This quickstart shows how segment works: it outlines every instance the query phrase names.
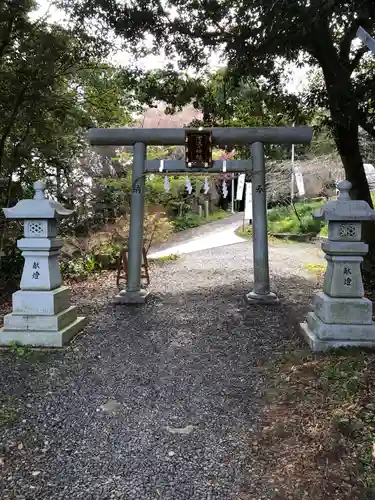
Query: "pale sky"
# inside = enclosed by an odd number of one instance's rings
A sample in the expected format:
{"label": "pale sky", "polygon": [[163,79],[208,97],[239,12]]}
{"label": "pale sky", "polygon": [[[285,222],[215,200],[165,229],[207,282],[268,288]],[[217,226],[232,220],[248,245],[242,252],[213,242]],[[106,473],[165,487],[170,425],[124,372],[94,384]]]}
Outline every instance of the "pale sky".
{"label": "pale sky", "polygon": [[[122,50],[118,50],[111,56],[110,61],[123,66],[136,66],[145,70],[159,69],[164,67],[169,61],[163,53],[156,55],[150,55],[142,59],[136,59],[129,53]],[[286,89],[290,92],[297,93],[303,90],[307,83],[307,74],[310,68],[306,66],[299,68],[293,65],[289,65],[289,69],[293,70],[293,75],[286,83]],[[47,15],[50,22],[60,23],[63,17],[63,13],[51,5],[50,0],[38,0],[39,7],[31,17],[37,19],[43,16]],[[214,53],[210,59],[210,67],[212,70],[224,67],[222,57]]]}

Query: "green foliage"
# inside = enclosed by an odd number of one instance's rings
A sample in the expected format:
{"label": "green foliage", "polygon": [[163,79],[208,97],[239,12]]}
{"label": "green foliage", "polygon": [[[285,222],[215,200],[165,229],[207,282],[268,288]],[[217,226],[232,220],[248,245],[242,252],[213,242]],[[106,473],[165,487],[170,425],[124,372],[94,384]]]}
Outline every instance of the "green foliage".
{"label": "green foliage", "polygon": [[241,226],[237,228],[235,232],[237,236],[241,237],[245,239],[252,239],[253,235],[252,227],[250,225],[248,226]]}
{"label": "green foliage", "polygon": [[[64,27],[31,16],[37,3],[28,0],[2,2],[0,6],[0,111],[2,119],[0,125],[0,207],[12,205],[22,198],[33,196],[32,183],[39,178],[47,179],[49,192],[65,204],[72,205],[79,199],[80,203],[79,209],[69,221],[63,223],[63,232],[79,227],[84,219],[94,219],[86,205],[86,193],[81,184],[86,171],[97,168],[98,159],[90,150],[84,136],[85,131],[92,126],[126,125],[132,122],[131,113],[137,107],[133,96],[127,91],[134,83],[130,74],[102,62],[108,53],[109,43],[89,34],[85,27],[79,26]],[[3,227],[3,213],[0,217],[0,255],[5,249],[5,256],[0,264],[0,278],[7,279],[20,273],[19,256],[13,261],[6,256],[15,245],[16,235],[8,228]]]}
{"label": "green foliage", "polygon": [[202,219],[199,215],[191,213],[182,216],[178,216],[173,219],[172,222],[173,227],[175,232],[179,232],[187,229],[197,227],[201,225],[202,223]]}
{"label": "green foliage", "polygon": [[213,222],[219,220],[221,220],[229,216],[229,213],[224,210],[223,210],[219,209],[221,210],[216,210],[209,214],[208,218],[203,219],[207,222]]}
{"label": "green foliage", "polygon": [[[83,0],[79,1],[65,0],[64,4],[74,19],[95,19],[98,15],[106,26],[122,37],[125,45],[135,54],[145,49],[145,41],[150,34],[154,41],[154,50],[164,48],[169,56],[176,54],[181,68],[195,67],[201,77],[211,52],[220,49],[229,62],[227,78],[231,78],[233,87],[238,83],[252,84],[247,88],[253,93],[265,87],[274,100],[280,104],[286,63],[309,64],[322,76],[312,87],[301,100],[302,109],[308,114],[315,114],[317,109],[323,110],[345,168],[347,179],[353,182],[353,196],[370,201],[369,191],[365,178],[358,141],[358,125],[362,126],[370,135],[375,136],[374,89],[374,65],[363,58],[367,48],[353,44],[358,26],[362,25],[369,32],[375,32],[375,4],[373,0],[337,2],[324,0],[271,2],[267,0],[255,0],[237,3],[215,0],[208,2],[170,0],[162,3],[158,1],[146,4],[140,0],[125,9],[121,0]],[[166,96],[171,95],[172,107],[181,105],[182,95],[189,103],[194,95],[204,111],[204,122],[211,120],[221,101],[222,123],[231,116],[232,95],[224,96],[228,89],[223,80],[202,90],[196,82],[176,80],[171,67],[168,67],[163,82]],[[286,107],[299,124],[302,113],[296,113],[298,97],[287,98]],[[264,99],[254,99],[257,108],[252,115],[264,121]],[[150,88],[157,86],[159,76],[153,78]]]}
{"label": "green foliage", "polygon": [[[169,216],[182,215],[190,211],[192,202],[196,197],[195,193],[189,196],[185,185],[186,180],[184,176],[169,176],[170,186],[170,190],[167,194],[164,189],[164,177],[159,175],[149,175],[146,180],[145,191],[145,201],[146,205],[159,205],[163,206]],[[116,207],[117,212],[122,213],[129,213],[131,196],[132,181],[130,176],[118,178],[117,179],[107,178],[101,180],[100,183],[102,189],[101,193],[98,197],[98,205],[108,208]],[[201,193],[200,198],[204,200],[203,189],[204,176],[190,176],[190,180],[193,185],[198,182]]]}
{"label": "green foliage", "polygon": [[327,223],[323,223],[323,224],[320,231],[320,236],[324,237],[328,237],[328,225]]}
{"label": "green foliage", "polygon": [[0,110],[2,117],[0,129],[0,176],[7,181],[3,203],[8,204],[13,198],[10,188],[15,188],[13,194],[17,195],[17,186],[11,186],[12,174],[18,175],[19,184],[28,185],[38,177],[44,177],[49,168],[58,168],[63,172],[65,168],[72,168],[69,164],[78,152],[82,151],[83,141],[77,132],[80,128],[89,126],[88,117],[80,104],[78,91],[74,88],[73,81],[79,69],[95,60],[96,50],[84,31],[74,33],[55,25],[49,25],[43,21],[31,21],[29,15],[35,3],[25,0],[0,7],[0,31],[2,42],[0,56]]}
{"label": "green foliage", "polygon": [[82,86],[84,111],[92,121],[92,125],[98,125],[102,127],[121,126],[129,125],[132,121],[131,112],[138,110],[139,107],[131,94],[130,90],[136,83],[131,74],[107,64],[101,63],[94,67],[80,70],[76,76],[77,83]]}
{"label": "green foliage", "polygon": [[3,256],[0,260],[0,282],[5,283],[16,280],[16,281],[20,279],[23,267],[24,260],[20,252],[17,251],[8,256]]}
{"label": "green foliage", "polygon": [[10,350],[15,356],[23,358],[27,357],[30,351],[30,349],[26,346],[14,341],[10,341],[9,346]]}
{"label": "green foliage", "polygon": [[[295,206],[295,210],[290,206],[279,206],[268,211],[268,230],[273,233],[319,233],[321,225],[321,222],[312,217],[312,213],[322,205],[322,202],[318,201],[317,202],[301,203],[297,203]],[[297,218],[296,211],[298,215]]]}
{"label": "green foliage", "polygon": [[210,214],[208,218],[204,218],[195,213],[189,212],[184,215],[175,217],[172,220],[172,224],[175,232],[179,232],[187,229],[197,227],[207,223],[212,222],[217,220],[221,220],[229,215],[227,211],[221,210],[217,210]]}
{"label": "green foliage", "polygon": [[322,275],[325,271],[327,266],[326,263],[321,263],[323,264],[306,264],[304,267],[310,272],[317,275],[318,276]]}
{"label": "green foliage", "polygon": [[[60,263],[62,273],[64,278],[79,279],[83,279],[93,274],[106,270],[116,270],[121,249],[127,244],[129,229],[129,220],[123,217],[120,217],[112,223],[107,225],[102,231],[83,237],[73,237],[67,238]],[[145,216],[144,225],[144,245],[147,253],[151,244],[156,244],[164,242],[172,232],[172,226],[168,219],[161,214],[149,214]]]}
{"label": "green foliage", "polygon": [[75,257],[66,260],[62,259],[60,263],[60,267],[61,271],[63,277],[68,278],[82,279],[87,277],[91,274],[100,269],[101,267],[95,260],[94,256],[89,253],[81,257]]}
{"label": "green foliage", "polygon": [[170,192],[165,194],[164,187],[164,176],[155,175],[149,177],[146,184],[146,191],[145,193],[146,203],[164,206],[168,214],[184,213],[191,207],[187,202],[188,196],[185,184],[185,178],[183,177],[170,178]]}
{"label": "green foliage", "polygon": [[291,215],[291,216],[279,221],[274,222],[269,224],[268,228],[270,232],[275,233],[292,233],[296,234],[301,233],[313,233],[317,234],[320,229],[320,222],[315,220],[311,216],[307,216],[299,221],[295,216]]}
{"label": "green foliage", "polygon": [[[14,204],[22,197],[29,197],[33,181],[39,178],[47,178],[49,192],[65,203],[72,204],[82,195],[82,179],[85,171],[97,167],[98,159],[92,154],[83,134],[92,126],[111,126],[128,125],[132,120],[131,114],[138,107],[130,90],[135,83],[129,72],[117,69],[103,62],[108,53],[109,43],[89,34],[84,26],[64,27],[30,15],[35,7],[35,1],[21,0],[17,2],[3,2],[0,7],[0,110],[2,118],[0,125],[0,207]],[[5,246],[2,240],[0,248]]]}
{"label": "green foliage", "polygon": [[97,244],[88,251],[84,252],[76,252],[71,256],[66,256],[61,259],[60,267],[63,277],[81,279],[90,276],[90,275],[105,269],[115,269],[119,255],[121,246],[117,243],[109,243]]}
{"label": "green foliage", "polygon": [[67,278],[82,279],[102,270],[109,269],[115,269],[120,250],[120,245],[107,243],[109,244],[99,245],[81,255],[77,255],[77,252],[71,257],[61,259],[60,267],[63,277]]}
{"label": "green foliage", "polygon": [[[253,233],[252,226],[248,225],[249,226],[241,226],[236,229],[235,234],[240,237],[248,240],[252,240],[253,236]],[[274,237],[275,236],[268,235],[268,240],[269,244],[288,244],[292,242],[291,240],[287,239],[282,239]]]}
{"label": "green foliage", "polygon": [[159,257],[158,257],[154,259],[149,259],[151,260],[164,263],[165,262],[169,262],[178,260],[180,257],[180,255],[178,254],[171,254]]}
{"label": "green foliage", "polygon": [[92,249],[91,254],[91,272],[102,269],[116,269],[117,263],[121,248],[121,244],[111,243],[106,243],[97,246]]}

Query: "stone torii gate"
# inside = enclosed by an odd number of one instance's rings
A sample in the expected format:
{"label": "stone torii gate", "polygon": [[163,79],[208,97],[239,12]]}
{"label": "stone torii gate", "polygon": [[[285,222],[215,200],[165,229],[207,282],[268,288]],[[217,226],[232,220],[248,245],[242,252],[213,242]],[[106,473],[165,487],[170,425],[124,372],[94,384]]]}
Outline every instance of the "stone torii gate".
{"label": "stone torii gate", "polygon": [[[129,265],[126,290],[121,291],[115,299],[120,303],[143,303],[149,292],[141,288],[142,245],[145,192],[145,177],[147,173],[193,173],[250,172],[252,176],[253,232],[253,256],[254,276],[253,289],[245,296],[248,303],[272,304],[278,301],[276,295],[270,291],[267,228],[267,211],[265,177],[264,144],[310,144],[312,137],[312,127],[268,127],[266,128],[231,128],[193,129],[138,129],[134,128],[92,129],[88,132],[89,143],[93,146],[133,146],[132,190],[129,241],[128,246]],[[208,136],[211,149],[214,145],[219,147],[251,144],[252,160],[228,160],[212,161],[211,150],[209,158],[197,155],[197,151],[190,151],[199,143],[199,151]],[[154,160],[146,161],[147,145],[179,146],[188,144],[189,153],[196,161]],[[194,140],[190,142],[191,136],[195,136]]]}

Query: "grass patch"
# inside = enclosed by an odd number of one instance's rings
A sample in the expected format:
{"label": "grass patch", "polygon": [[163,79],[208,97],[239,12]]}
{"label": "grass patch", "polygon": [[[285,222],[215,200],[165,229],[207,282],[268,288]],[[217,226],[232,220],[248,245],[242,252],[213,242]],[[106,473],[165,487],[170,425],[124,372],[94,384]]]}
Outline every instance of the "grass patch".
{"label": "grass patch", "polygon": [[162,256],[151,259],[150,260],[149,258],[150,262],[159,262],[163,263],[166,262],[170,262],[178,260],[180,257],[180,255],[178,254],[171,254],[163,256]]}
{"label": "grass patch", "polygon": [[321,264],[305,264],[304,266],[306,270],[318,276],[322,276],[325,273],[327,266],[326,262]]}
{"label": "grass patch", "polygon": [[235,233],[236,235],[245,239],[252,239],[252,234],[253,234],[251,226],[244,226],[246,227],[240,226],[235,231]]}
{"label": "grass patch", "polygon": [[173,232],[179,232],[191,228],[198,227],[205,224],[219,220],[225,219],[231,214],[223,210],[218,210],[208,215],[208,218],[198,216],[198,214],[190,212],[184,215],[175,217],[171,221],[173,228]]}
{"label": "grass patch", "polygon": [[295,209],[290,205],[277,206],[268,211],[268,230],[273,233],[287,233],[302,234],[311,233],[318,234],[320,231],[322,223],[313,218],[312,213],[323,205],[325,201],[311,201],[313,202],[297,203],[294,205]]}
{"label": "grass patch", "polygon": [[[240,237],[249,240],[251,240],[253,235],[252,228],[251,226],[245,226],[245,228],[244,229],[242,225],[235,230],[235,234]],[[291,243],[291,240],[285,240],[269,235],[268,234],[268,239],[269,243],[275,244],[276,243]]]}
{"label": "grass patch", "polygon": [[0,362],[3,357],[17,364],[25,366],[30,365],[39,365],[47,363],[51,360],[51,356],[54,355],[63,348],[34,347],[22,344],[16,341],[11,341],[9,344],[0,348]]}
{"label": "grass patch", "polygon": [[219,210],[209,214],[208,218],[206,218],[204,219],[204,223],[209,222],[213,222],[215,221],[224,219],[230,216],[231,214],[231,213],[224,210]]}
{"label": "grass patch", "polygon": [[354,349],[343,349],[324,355],[314,355],[307,351],[294,352],[265,368],[272,381],[266,395],[267,406],[264,417],[264,425],[258,448],[263,451],[267,467],[265,478],[278,493],[277,499],[300,500],[304,498],[340,500],[349,499],[366,500],[375,499],[375,454],[374,450],[375,406],[375,354]]}

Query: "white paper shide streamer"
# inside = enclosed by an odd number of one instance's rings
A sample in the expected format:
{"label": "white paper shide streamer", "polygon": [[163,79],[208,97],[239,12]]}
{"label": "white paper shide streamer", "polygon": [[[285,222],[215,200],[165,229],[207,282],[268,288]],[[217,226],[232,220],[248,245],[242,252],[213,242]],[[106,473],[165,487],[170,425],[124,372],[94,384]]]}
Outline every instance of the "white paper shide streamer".
{"label": "white paper shide streamer", "polygon": [[209,189],[209,182],[207,176],[204,181],[204,194],[206,195],[208,193]]}
{"label": "white paper shide streamer", "polygon": [[299,196],[303,196],[305,195],[305,191],[303,175],[298,167],[294,167],[294,173],[298,191]]}
{"label": "white paper shide streamer", "polygon": [[236,200],[241,200],[243,199],[243,195],[245,183],[245,174],[240,174],[238,178]]}
{"label": "white paper shide streamer", "polygon": [[244,219],[248,221],[252,220],[253,216],[252,211],[252,183],[250,182],[246,182],[245,201],[245,210]]}
{"label": "white paper shide streamer", "polygon": [[225,199],[228,195],[228,192],[227,185],[225,180],[223,180],[222,185],[223,196]]}
{"label": "white paper shide streamer", "polygon": [[192,193],[192,186],[190,181],[188,177],[189,176],[186,176],[186,180],[185,184],[189,195]]}
{"label": "white paper shide streamer", "polygon": [[168,176],[165,176],[164,179],[164,189],[165,193],[169,193],[170,189],[170,184]]}

